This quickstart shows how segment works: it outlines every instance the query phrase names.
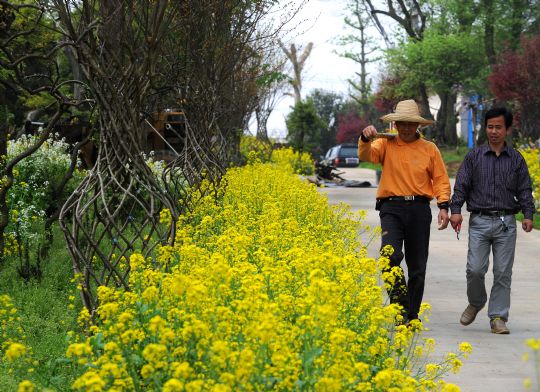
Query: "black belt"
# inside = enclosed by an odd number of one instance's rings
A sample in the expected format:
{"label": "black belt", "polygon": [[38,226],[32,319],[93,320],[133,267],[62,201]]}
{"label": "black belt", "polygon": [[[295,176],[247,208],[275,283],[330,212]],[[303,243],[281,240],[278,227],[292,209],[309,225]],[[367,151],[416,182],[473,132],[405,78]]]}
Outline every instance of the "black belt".
{"label": "black belt", "polygon": [[476,214],[494,217],[499,217],[508,215],[512,215],[516,214],[516,212],[511,210],[470,210],[471,214]]}
{"label": "black belt", "polygon": [[425,196],[390,196],[390,197],[378,199],[378,200],[383,202],[386,201],[406,201],[413,202],[430,203],[431,199]]}

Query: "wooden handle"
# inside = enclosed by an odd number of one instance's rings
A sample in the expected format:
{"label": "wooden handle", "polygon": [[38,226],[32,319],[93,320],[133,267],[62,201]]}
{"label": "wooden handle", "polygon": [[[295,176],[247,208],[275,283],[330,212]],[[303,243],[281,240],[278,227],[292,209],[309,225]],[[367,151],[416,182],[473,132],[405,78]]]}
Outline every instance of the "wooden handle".
{"label": "wooden handle", "polygon": [[397,135],[397,133],[378,133],[372,137],[375,139],[383,138],[388,139],[392,139],[396,137]]}

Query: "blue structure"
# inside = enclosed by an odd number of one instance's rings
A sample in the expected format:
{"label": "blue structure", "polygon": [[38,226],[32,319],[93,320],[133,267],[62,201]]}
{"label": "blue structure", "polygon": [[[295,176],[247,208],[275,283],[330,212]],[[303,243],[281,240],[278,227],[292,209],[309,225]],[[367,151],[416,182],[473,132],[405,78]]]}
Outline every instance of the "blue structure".
{"label": "blue structure", "polygon": [[[472,95],[469,97],[468,112],[468,123],[467,130],[468,128],[467,147],[472,149],[474,146],[474,127],[478,126],[481,122],[481,118],[480,114],[483,109],[483,104],[479,103],[479,99],[478,95]],[[473,109],[476,108],[477,112],[476,124],[473,124]]]}

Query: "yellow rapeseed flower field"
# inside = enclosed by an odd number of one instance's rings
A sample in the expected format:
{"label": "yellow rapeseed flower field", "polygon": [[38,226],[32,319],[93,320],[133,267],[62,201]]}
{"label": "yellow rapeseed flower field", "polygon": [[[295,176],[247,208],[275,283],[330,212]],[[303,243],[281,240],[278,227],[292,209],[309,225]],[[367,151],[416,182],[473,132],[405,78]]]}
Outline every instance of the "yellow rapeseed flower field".
{"label": "yellow rapeseed flower field", "polygon": [[540,212],[540,149],[531,147],[524,148],[519,149],[527,164],[532,181],[533,185],[533,193],[537,207]]}
{"label": "yellow rapeseed flower field", "polygon": [[[380,268],[388,258],[371,259],[359,238],[359,233],[371,231],[362,222],[363,213],[353,214],[345,205],[330,207],[327,199],[298,177],[285,153],[281,163],[255,163],[228,171],[216,197],[207,197],[177,223],[176,243],[157,252],[157,260],[146,259],[137,251],[129,258],[131,291],[100,286],[97,322],[88,329],[90,315],[85,309],[78,318],[84,333],[70,332],[72,342],[66,354],[76,372],[71,389],[79,391],[348,391],[458,391],[459,387],[444,382],[440,376],[451,370],[457,371],[461,365],[460,358],[473,350],[467,342],[460,345],[460,354],[449,353],[442,363],[428,363],[426,358],[433,350],[434,340],[420,338],[421,325],[410,328],[396,323],[400,311],[397,306],[387,304],[380,284]],[[161,213],[162,224],[170,224],[169,213]]]}

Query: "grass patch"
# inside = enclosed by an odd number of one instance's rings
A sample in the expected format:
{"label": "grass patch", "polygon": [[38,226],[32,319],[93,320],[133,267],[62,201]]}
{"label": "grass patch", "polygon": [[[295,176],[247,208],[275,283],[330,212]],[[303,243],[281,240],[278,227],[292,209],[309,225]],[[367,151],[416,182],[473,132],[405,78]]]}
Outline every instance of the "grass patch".
{"label": "grass patch", "polygon": [[[534,229],[539,230],[540,230],[540,214],[538,213],[536,213],[533,218],[533,225]],[[516,214],[516,219],[521,222],[523,219],[524,218],[523,213],[519,212],[521,213]]]}
{"label": "grass patch", "polygon": [[381,170],[381,165],[365,161],[361,161],[358,167],[361,168],[377,170]]}
{"label": "grass patch", "polygon": [[[68,390],[71,383],[71,376],[69,370],[62,366],[51,366],[59,358],[64,357],[67,346],[67,331],[77,330],[76,319],[82,305],[75,284],[71,282],[73,275],[71,260],[61,232],[57,225],[55,229],[55,237],[49,259],[42,263],[43,276],[40,281],[33,279],[26,284],[18,274],[17,267],[20,261],[16,258],[8,258],[4,265],[0,265],[0,294],[6,294],[11,297],[20,317],[26,339],[25,344],[32,349],[33,357],[36,361],[33,374],[40,384],[59,391]],[[16,378],[6,370],[5,363],[0,364],[0,384],[3,390],[17,390]],[[70,296],[75,296],[75,308],[71,306]]]}
{"label": "grass patch", "polygon": [[446,166],[449,177],[455,177],[460,166],[465,156],[469,150],[466,146],[460,146],[455,148],[443,148],[440,150],[444,162]]}

